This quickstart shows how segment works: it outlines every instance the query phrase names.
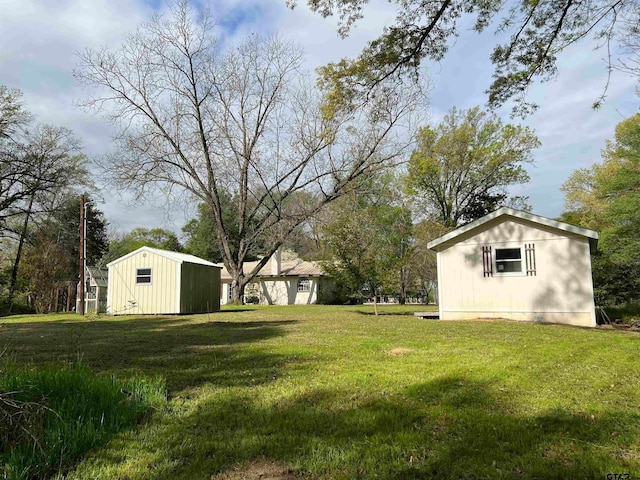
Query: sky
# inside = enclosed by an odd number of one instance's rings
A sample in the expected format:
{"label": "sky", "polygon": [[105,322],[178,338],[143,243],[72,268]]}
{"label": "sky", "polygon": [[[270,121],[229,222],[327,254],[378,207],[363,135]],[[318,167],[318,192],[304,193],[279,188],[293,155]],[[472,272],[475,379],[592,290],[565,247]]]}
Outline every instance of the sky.
{"label": "sky", "polygon": [[[74,80],[72,73],[78,62],[77,53],[87,48],[118,47],[141,22],[166,9],[165,3],[158,0],[0,0],[0,84],[21,90],[26,108],[41,122],[69,128],[82,140],[86,156],[95,161],[111,149],[112,127],[101,118],[83,111],[76,105],[86,94]],[[531,86],[528,97],[542,105],[538,111],[524,120],[509,118],[510,105],[497,112],[504,121],[521,123],[534,129],[543,146],[533,151],[534,163],[527,167],[532,181],[512,190],[513,194],[528,196],[535,214],[556,218],[564,210],[564,199],[560,187],[575,169],[587,167],[601,160],[600,151],[613,136],[616,124],[639,111],[640,100],[635,91],[637,79],[614,71],[605,103],[597,112],[590,107],[599,97],[606,82],[606,72],[603,52],[593,50],[594,44],[586,42],[572,47],[559,56],[559,74],[551,82]],[[362,19],[345,40],[336,35],[336,18],[324,19],[308,10],[304,0],[293,10],[286,7],[285,0],[197,0],[198,5],[208,5],[216,16],[220,39],[232,43],[251,33],[275,33],[302,46],[305,52],[305,67],[310,70],[343,57],[355,57],[366,43],[380,34],[383,26],[392,24],[395,6],[384,0],[372,0]],[[488,57],[497,40],[491,30],[480,35],[463,28],[443,61],[424,65],[431,87],[428,115],[432,123],[441,119],[451,107],[466,108],[486,104],[485,91],[491,83],[492,67]],[[95,175],[100,188],[98,207],[104,212],[112,232],[124,233],[136,227],[163,227],[179,232],[182,226],[194,213],[192,202],[167,202],[161,195],[154,201],[135,201],[130,193],[120,190],[101,175]]]}

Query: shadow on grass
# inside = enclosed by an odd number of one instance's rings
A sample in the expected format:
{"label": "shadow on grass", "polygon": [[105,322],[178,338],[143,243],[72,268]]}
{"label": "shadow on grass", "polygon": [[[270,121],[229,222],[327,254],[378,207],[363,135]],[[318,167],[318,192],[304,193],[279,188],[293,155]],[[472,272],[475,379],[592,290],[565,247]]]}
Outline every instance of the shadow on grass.
{"label": "shadow on grass", "polygon": [[[378,316],[407,316],[414,317],[414,311],[379,311]],[[353,313],[360,315],[371,316],[375,316],[375,311],[352,310]]]}
{"label": "shadow on grass", "polygon": [[104,471],[116,472],[120,464],[136,462],[146,478],[207,478],[259,458],[267,458],[288,463],[304,476],[338,479],[368,478],[604,478],[611,472],[640,473],[637,447],[640,436],[640,420],[637,414],[615,411],[590,416],[553,409],[537,415],[514,414],[508,400],[494,385],[458,377],[447,377],[407,387],[401,394],[361,393],[350,389],[322,388],[269,402],[250,392],[229,393],[201,402],[198,409],[181,422],[156,424],[151,432],[141,432],[143,443],[134,435],[120,439],[109,449],[97,452],[89,464],[101,466]]}
{"label": "shadow on grass", "polygon": [[134,372],[165,377],[170,391],[195,387],[210,381],[218,386],[232,386],[262,383],[271,379],[279,363],[288,360],[283,356],[264,352],[258,349],[242,348],[249,344],[284,335],[283,328],[296,320],[236,322],[212,321],[199,323],[183,317],[144,317],[124,320],[102,320],[91,322],[51,322],[5,324],[0,329],[0,348],[9,348],[16,360],[40,363],[81,359],[83,363],[95,371],[106,371],[119,375],[127,376]]}
{"label": "shadow on grass", "polygon": [[229,307],[222,307],[221,311],[222,313],[237,312],[254,312],[258,310],[257,306],[252,308],[247,306],[237,307],[231,306]]}

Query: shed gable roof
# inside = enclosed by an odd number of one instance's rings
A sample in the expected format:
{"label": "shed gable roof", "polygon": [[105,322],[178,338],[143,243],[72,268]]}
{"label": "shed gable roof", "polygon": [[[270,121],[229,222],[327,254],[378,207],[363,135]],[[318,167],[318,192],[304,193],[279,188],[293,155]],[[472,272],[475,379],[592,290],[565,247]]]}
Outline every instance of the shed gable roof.
{"label": "shed gable roof", "polygon": [[159,255],[179,263],[191,263],[221,268],[220,266],[208,261],[193,255],[144,246],[107,264],[109,266],[116,264],[141,252],[145,251]]}
{"label": "shed gable roof", "polygon": [[592,252],[597,247],[598,233],[595,231],[544,217],[530,213],[506,207],[501,207],[495,211],[433,240],[427,244],[427,248],[437,251],[443,250],[446,247],[457,243],[457,238],[466,233],[476,229],[481,230],[482,226],[491,221],[500,217],[512,217],[517,218],[556,229],[562,231],[582,236],[588,238]]}

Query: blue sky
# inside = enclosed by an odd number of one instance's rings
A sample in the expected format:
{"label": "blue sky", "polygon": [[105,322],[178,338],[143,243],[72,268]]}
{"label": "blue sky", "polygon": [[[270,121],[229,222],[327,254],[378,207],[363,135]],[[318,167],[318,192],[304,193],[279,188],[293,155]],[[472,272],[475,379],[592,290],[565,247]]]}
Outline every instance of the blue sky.
{"label": "blue sky", "polygon": [[[101,118],[91,116],[74,106],[85,94],[74,82],[72,72],[77,61],[76,52],[105,45],[116,48],[139,23],[166,7],[158,0],[61,0],[54,2],[38,0],[0,0],[0,83],[23,91],[26,105],[39,121],[71,128],[83,142],[85,151],[93,159],[110,150],[110,128]],[[591,105],[599,96],[606,80],[606,71],[602,52],[593,51],[593,44],[582,43],[559,55],[559,75],[553,81],[532,87],[528,95],[541,104],[540,111],[520,122],[534,128],[543,145],[534,152],[535,164],[529,167],[532,182],[514,190],[514,194],[529,195],[534,213],[554,217],[562,212],[564,204],[560,186],[576,168],[587,167],[600,160],[600,152],[607,138],[612,138],[615,125],[625,118],[639,111],[640,100],[635,93],[636,79],[615,72],[606,102],[599,111],[592,110]],[[336,35],[336,19],[324,19],[308,11],[302,0],[294,11],[287,9],[284,0],[251,0],[239,2],[231,0],[199,0],[198,5],[208,5],[217,17],[221,37],[226,41],[233,42],[252,32],[265,33],[275,32],[300,44],[306,52],[305,65],[309,70],[344,56],[355,56],[366,42],[376,37],[384,26],[394,19],[393,5],[383,0],[373,0],[366,13],[347,39],[343,40]],[[488,56],[497,39],[490,30],[481,35],[463,29],[444,60],[437,64],[424,65],[432,85],[429,109],[430,120],[435,123],[453,106],[464,108],[485,104],[492,71]],[[188,202],[173,202],[168,209],[162,196],[152,203],[133,202],[129,193],[119,191],[105,179],[97,179],[103,188],[101,206],[114,231],[125,232],[137,226],[152,227],[161,226],[178,231],[193,212]],[[511,121],[508,106],[497,113],[506,121]]]}

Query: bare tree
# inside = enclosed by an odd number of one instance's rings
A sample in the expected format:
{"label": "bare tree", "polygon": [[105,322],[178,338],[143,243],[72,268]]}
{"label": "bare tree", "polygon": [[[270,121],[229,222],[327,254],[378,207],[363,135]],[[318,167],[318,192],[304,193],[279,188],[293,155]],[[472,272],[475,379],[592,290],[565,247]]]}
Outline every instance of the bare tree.
{"label": "bare tree", "polygon": [[22,93],[18,90],[14,89],[10,89],[3,85],[0,85],[0,147],[8,139],[10,139],[28,123],[31,117],[29,113],[25,111],[20,100]]}
{"label": "bare tree", "polygon": [[18,277],[18,271],[30,223],[36,215],[50,213],[56,210],[65,193],[75,186],[89,183],[84,165],[85,156],[80,153],[80,144],[70,130],[64,128],[41,125],[30,131],[21,128],[19,132],[13,131],[0,146],[0,237],[9,237],[17,240],[17,248],[10,280],[7,305],[10,313]]}
{"label": "bare tree", "polygon": [[0,235],[16,231],[11,224],[11,220],[36,213],[50,211],[55,206],[58,194],[73,185],[86,182],[85,157],[80,152],[80,144],[71,131],[65,128],[41,125],[30,131],[25,131],[18,138],[14,138],[4,144],[0,150],[1,161],[0,166]]}
{"label": "bare tree", "polygon": [[[411,146],[410,120],[421,92],[412,84],[382,83],[356,108],[323,108],[322,95],[301,71],[302,52],[296,47],[276,37],[262,38],[254,34],[238,45],[222,52],[214,35],[214,25],[210,15],[193,12],[185,0],[174,6],[168,19],[158,15],[143,25],[119,49],[82,52],[76,77],[86,85],[97,89],[95,95],[82,104],[103,113],[120,127],[118,154],[109,158],[108,170],[121,185],[134,189],[140,195],[163,186],[166,192],[185,191],[208,207],[214,219],[225,265],[232,276],[234,300],[241,300],[245,286],[295,228],[328,203],[346,193],[359,178],[400,161]],[[244,260],[257,241],[265,244],[265,256],[251,272],[243,272]],[[234,225],[225,222],[222,198],[229,193],[234,197]]]}

